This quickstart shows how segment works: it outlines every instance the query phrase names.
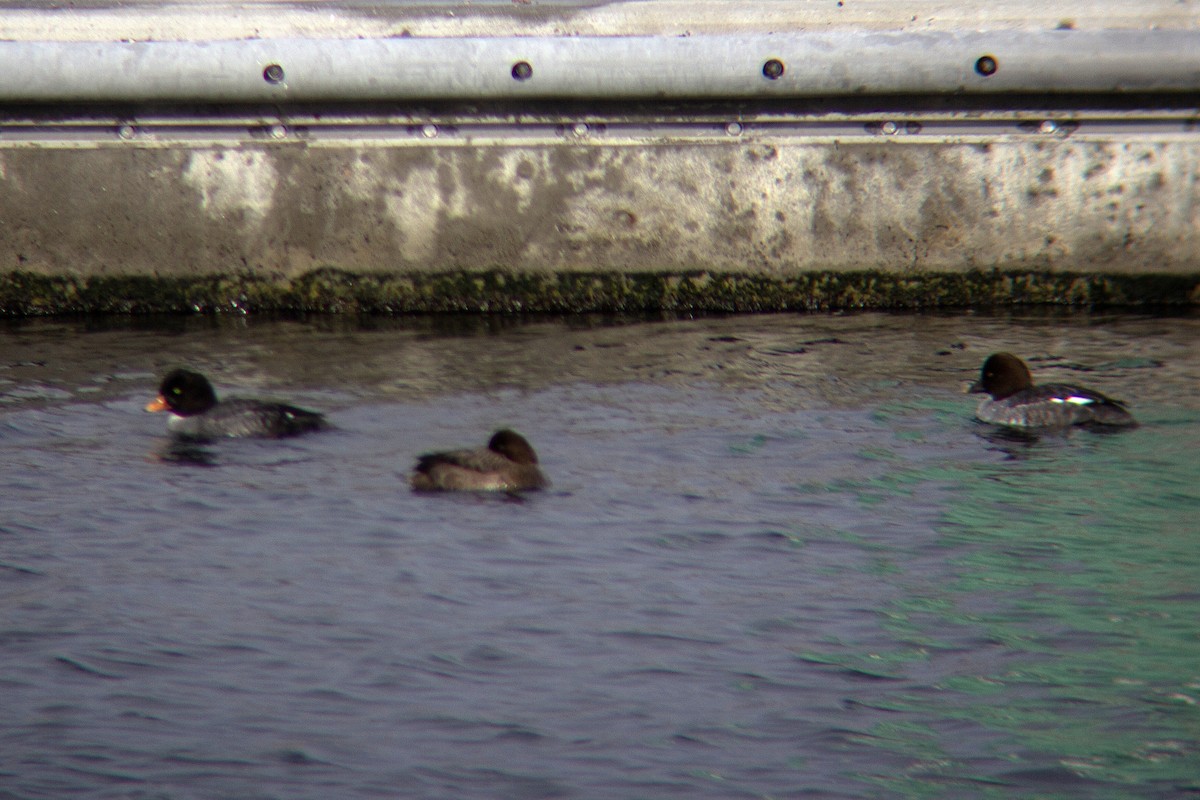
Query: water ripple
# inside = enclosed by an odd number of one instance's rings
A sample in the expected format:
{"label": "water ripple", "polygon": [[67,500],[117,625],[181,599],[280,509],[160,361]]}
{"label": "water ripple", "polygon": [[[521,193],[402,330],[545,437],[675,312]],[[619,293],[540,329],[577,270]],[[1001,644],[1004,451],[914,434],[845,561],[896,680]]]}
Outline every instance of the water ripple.
{"label": "water ripple", "polygon": [[[459,329],[426,321],[176,321],[172,327],[25,323],[1,334],[0,602],[4,603],[4,791],[15,797],[792,797],[1164,797],[1200,789],[1194,718],[1200,695],[1194,519],[1200,501],[1199,323],[1192,317],[1029,315],[775,315],[630,324],[546,320]],[[973,402],[959,393],[988,351],[1003,348],[1025,353],[1048,378],[1092,381],[1135,402],[1142,427],[1125,435],[1012,437],[971,422]],[[238,441],[181,449],[142,408],[163,369],[182,362],[210,372],[222,390],[273,394],[331,413],[337,430],[284,442]],[[412,495],[404,481],[417,453],[478,442],[504,424],[532,439],[554,488],[524,499]]]}

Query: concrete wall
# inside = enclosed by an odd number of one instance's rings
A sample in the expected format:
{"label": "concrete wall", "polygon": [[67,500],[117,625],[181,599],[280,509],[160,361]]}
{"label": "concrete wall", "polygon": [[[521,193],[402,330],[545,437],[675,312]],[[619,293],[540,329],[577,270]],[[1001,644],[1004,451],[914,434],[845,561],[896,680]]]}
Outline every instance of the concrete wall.
{"label": "concrete wall", "polygon": [[[1110,109],[1098,98],[1000,97],[994,106],[927,97],[906,109],[903,99],[824,98],[818,105],[656,107],[652,100],[631,108],[597,105],[481,110],[470,105],[426,110],[409,106],[192,108],[125,106],[0,105],[0,277],[0,314],[88,308],[76,288],[91,280],[109,278],[207,279],[228,276],[286,286],[328,267],[357,275],[418,277],[459,271],[522,274],[733,274],[783,282],[818,273],[886,273],[903,278],[990,272],[1049,275],[1168,277],[1170,289],[1156,282],[1151,301],[1195,303],[1200,297],[1200,132],[1194,98],[1159,95],[1146,102],[1118,96]],[[21,42],[255,36],[669,35],[789,29],[916,30],[1200,30],[1196,2],[1094,3],[1019,3],[999,11],[983,4],[861,0],[838,5],[788,1],[748,5],[662,2],[450,5],[242,4],[224,11],[178,3],[131,11],[102,4],[52,11],[34,4],[6,4],[6,33]]]}
{"label": "concrete wall", "polygon": [[674,271],[703,269],[784,276],[815,270],[957,271],[982,268],[1187,274],[1200,271],[1200,143],[1192,141],[1070,141],[913,144],[867,139],[822,144],[763,139],[714,144],[446,146],[259,144],[193,147],[0,148],[0,258],[5,267],[40,273],[190,275],[245,270],[286,278],[324,266],[366,273],[462,269]]}

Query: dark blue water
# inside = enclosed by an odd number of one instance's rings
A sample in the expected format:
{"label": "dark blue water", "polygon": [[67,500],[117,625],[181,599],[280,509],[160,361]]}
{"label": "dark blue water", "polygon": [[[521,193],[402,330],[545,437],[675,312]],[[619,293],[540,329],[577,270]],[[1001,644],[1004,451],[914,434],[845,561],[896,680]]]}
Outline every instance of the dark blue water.
{"label": "dark blue water", "polygon": [[[0,798],[565,798],[1176,797],[1200,793],[1200,399],[1200,318],[1121,315],[777,316],[618,324],[590,318],[564,321],[138,320],[28,322],[0,330]],[[1130,401],[1143,426],[1123,434],[1008,438],[970,420],[976,399],[961,393],[993,348],[1024,354],[1039,378],[1080,382]],[[182,363],[209,373],[221,393],[280,397],[330,413],[337,430],[285,442],[234,441],[185,450],[169,445],[162,417],[141,412],[165,370]],[[412,495],[404,484],[415,455],[430,449],[479,444],[503,424],[531,439],[555,487],[527,498]]]}

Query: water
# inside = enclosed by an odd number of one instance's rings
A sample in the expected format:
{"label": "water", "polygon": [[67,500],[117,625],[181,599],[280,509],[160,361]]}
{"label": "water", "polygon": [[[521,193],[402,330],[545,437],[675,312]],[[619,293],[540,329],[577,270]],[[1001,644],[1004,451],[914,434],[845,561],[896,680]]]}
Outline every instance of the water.
{"label": "water", "polygon": [[[0,798],[575,798],[1172,797],[1200,793],[1200,547],[1200,317],[1042,315],[780,315],[658,322],[462,320],[131,320],[14,322],[0,331]],[[988,352],[1002,347],[1029,357],[1036,377],[1080,382],[1133,401],[1141,428],[1114,435],[1004,436],[971,421],[975,398],[961,394]],[[235,441],[182,450],[167,443],[162,417],[141,412],[165,369],[183,363],[209,373],[220,392],[276,396],[329,412],[338,430],[287,442]],[[501,424],[528,435],[555,487],[526,499],[411,495],[403,477],[420,451],[481,443]]]}

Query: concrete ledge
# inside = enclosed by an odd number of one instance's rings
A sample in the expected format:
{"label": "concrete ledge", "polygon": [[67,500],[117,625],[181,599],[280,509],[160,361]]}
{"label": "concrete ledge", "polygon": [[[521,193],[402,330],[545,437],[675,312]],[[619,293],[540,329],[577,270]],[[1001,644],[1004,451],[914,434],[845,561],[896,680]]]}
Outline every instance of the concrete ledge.
{"label": "concrete ledge", "polygon": [[679,312],[747,312],[852,309],[922,309],[944,307],[988,307],[1019,304],[1044,304],[1089,307],[1200,306],[1200,274],[1174,276],[1152,275],[1091,275],[1039,272],[972,271],[952,274],[899,274],[882,271],[812,273],[789,278],[697,272],[677,273],[515,273],[504,271],[364,275],[323,268],[286,281],[273,281],[250,275],[163,279],[133,276],[76,278],[15,272],[0,275],[0,317],[79,313],[243,313],[266,312],[410,313],[482,312],[486,313]]}
{"label": "concrete ledge", "polygon": [[558,36],[680,36],[801,30],[817,32],[844,30],[921,32],[979,30],[1013,31],[1098,30],[1195,31],[1198,11],[1194,0],[1014,0],[1002,4],[977,0],[848,0],[839,5],[835,0],[545,0],[524,3],[511,0],[286,0],[159,0],[153,3],[122,0],[73,0],[69,3],[40,0],[0,0],[4,13],[4,39],[11,41],[180,41],[333,37],[351,39]]}

